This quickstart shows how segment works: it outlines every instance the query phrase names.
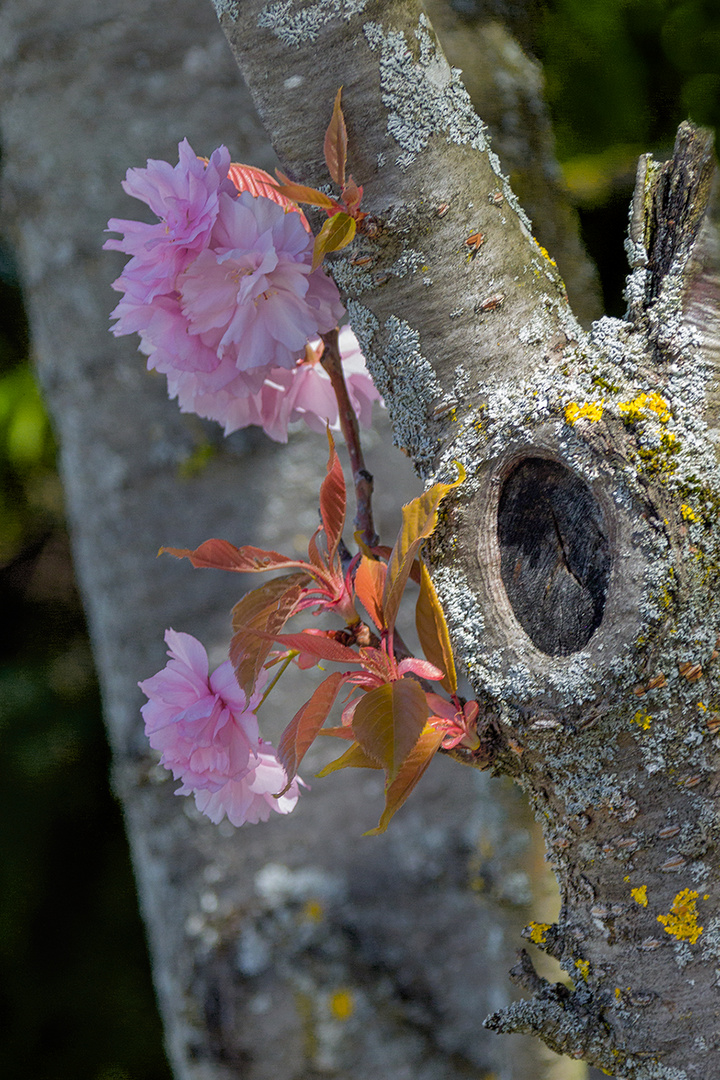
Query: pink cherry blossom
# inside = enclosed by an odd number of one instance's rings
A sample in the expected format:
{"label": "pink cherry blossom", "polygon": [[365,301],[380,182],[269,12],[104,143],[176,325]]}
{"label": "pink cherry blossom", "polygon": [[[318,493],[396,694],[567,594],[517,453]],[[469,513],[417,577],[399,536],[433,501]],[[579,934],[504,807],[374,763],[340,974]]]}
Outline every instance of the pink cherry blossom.
{"label": "pink cherry blossom", "polygon": [[189,322],[188,333],[212,335],[219,358],[229,354],[240,371],[263,366],[291,368],[303,354],[308,339],[332,329],[344,312],[335,286],[320,269],[311,272],[312,240],[297,214],[287,212],[271,200],[242,191],[236,199],[222,197],[210,244],[177,281],[183,313]]}
{"label": "pink cherry blossom", "polygon": [[[133,255],[113,287],[125,295],[110,316],[117,319],[113,334],[140,333],[143,351],[159,371],[171,366],[176,350],[180,348],[179,370],[210,370],[207,357],[193,364],[192,350],[213,352],[215,369],[225,358],[240,374],[256,368],[291,367],[303,354],[308,339],[333,328],[344,313],[336,286],[320,268],[311,271],[313,239],[303,215],[270,198],[247,191],[239,192],[228,177],[229,155],[223,146],[205,163],[196,157],[186,139],[179,147],[179,163],[174,168],[162,161],[149,161],[146,169],[129,170],[124,189],[149,205],[161,220],[155,225],[112,219],[108,228],[125,233],[122,240],[107,240],[104,247]],[[246,172],[234,170],[235,179],[242,179]],[[157,350],[162,354],[154,364],[151,358]],[[188,339],[179,347],[181,335]]]}
{"label": "pink cherry blossom", "polygon": [[[344,313],[336,286],[321,268],[311,271],[313,239],[305,216],[296,205],[274,189],[272,179],[260,169],[230,164],[228,151],[222,146],[208,159],[197,158],[186,139],[180,144],[178,165],[149,160],[146,169],[129,169],[124,190],[147,203],[160,219],[156,225],[113,219],[108,227],[125,235],[105,242],[105,248],[123,251],[132,256],[113,288],[124,294],[113,312],[115,336],[137,333],[149,367],[166,375],[169,395],[178,399],[181,410],[219,421],[227,434],[249,425],[260,425],[275,441],[288,441],[288,424],[301,419],[316,431],[338,426],[337,404],[327,374],[317,361],[323,347],[317,336],[332,329]],[[340,346],[350,399],[363,425],[370,426],[373,403],[379,400],[353,332],[347,326],[340,333]]]}
{"label": "pink cherry blossom", "polygon": [[268,820],[271,810],[287,815],[294,807],[299,793],[296,781],[280,799],[273,797],[286,786],[286,775],[271,745],[260,738],[255,712],[261,699],[259,689],[247,700],[236,679],[230,662],[226,661],[210,676],[207,653],[199,641],[190,635],[169,630],[165,634],[170,660],[160,672],[138,685],[149,700],[141,710],[151,747],[161,752],[161,762],[182,784],[176,793],[183,795],[194,794],[197,807],[217,824],[226,815],[233,825]]}
{"label": "pink cherry blossom", "polygon": [[[260,371],[264,381],[253,388],[250,381],[253,374],[232,372],[230,381],[222,382],[228,366],[224,363],[210,373],[170,371],[156,363],[159,369],[167,371],[169,394],[178,399],[181,409],[221,423],[228,434],[251,425],[260,426],[274,441],[287,442],[289,424],[302,419],[312,430],[323,433],[328,423],[333,430],[339,429],[337,402],[328,376],[319,361],[323,344],[319,339],[309,343],[304,359],[289,370],[277,368],[267,373]],[[350,400],[361,424],[371,426],[373,403],[383,402],[370,377],[356,338],[349,326],[344,326],[339,335],[340,352]]]}
{"label": "pink cherry blossom", "polygon": [[[147,204],[160,220],[157,224],[147,224],[131,220],[111,219],[108,223],[108,231],[124,233],[123,240],[108,239],[103,249],[121,251],[132,256],[114,287],[123,292],[126,283],[133,282],[146,303],[161,293],[173,290],[176,279],[208,244],[219,210],[221,191],[233,198],[236,189],[228,177],[231,156],[224,146],[218,147],[205,165],[196,155],[185,138],[178,146],[179,160],[175,168],[163,160],[149,160],[146,168],[129,169],[122,186],[128,194]],[[119,330],[115,332],[126,333],[133,330]]]}

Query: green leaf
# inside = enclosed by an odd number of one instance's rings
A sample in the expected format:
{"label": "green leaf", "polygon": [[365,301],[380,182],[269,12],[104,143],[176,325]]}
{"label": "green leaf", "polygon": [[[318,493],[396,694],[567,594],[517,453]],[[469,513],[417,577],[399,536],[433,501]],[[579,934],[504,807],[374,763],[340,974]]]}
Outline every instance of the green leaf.
{"label": "green leaf", "polygon": [[347,157],[347,132],[341,105],[342,86],[336,93],[332,117],[324,138],[324,155],[328,170],[333,180],[343,189],[345,183],[345,168]]}
{"label": "green leaf", "polygon": [[[240,685],[249,698],[259,674],[274,644],[273,634],[279,632],[293,613],[310,579],[306,573],[294,573],[273,579],[262,586],[247,593],[233,608],[233,628],[235,632],[231,642],[230,655]],[[258,629],[270,631],[268,637],[259,637]]]}
{"label": "green leaf", "polygon": [[339,690],[345,680],[343,673],[333,673],[319,685],[309,700],[301,707],[283,732],[277,750],[278,757],[286,772],[289,786],[294,777],[305,754],[323,726],[332,707]]}
{"label": "green leaf", "polygon": [[389,629],[393,628],[403,592],[415,558],[423,541],[433,534],[437,524],[439,504],[448,492],[463,482],[466,474],[462,465],[457,461],[459,472],[458,479],[451,484],[437,483],[420,496],[403,507],[401,528],[390,556],[383,600],[386,623]]}
{"label": "green leaf", "polygon": [[315,240],[312,265],[312,271],[318,267],[327,253],[341,249],[348,245],[354,238],[356,230],[356,224],[354,219],[344,212],[338,212],[328,219],[323,225]]}
{"label": "green leaf", "polygon": [[346,517],[346,487],[342,466],[336,451],[333,438],[328,427],[327,431],[330,453],[325,476],[320,491],[320,511],[326,538],[328,554],[328,565],[331,567],[341,539]]}
{"label": "green leaf", "polygon": [[457,690],[457,677],[447,624],[435,589],[426,566],[420,561],[421,585],[416,608],[416,627],[421,645],[426,658],[446,673],[441,685],[449,693],[454,694]]}
{"label": "green leaf", "polygon": [[363,835],[377,835],[385,832],[391,819],[395,813],[404,803],[430,764],[442,741],[443,733],[427,725],[423,730],[415,745],[401,766],[396,778],[386,785],[386,804],[377,827],[369,831]]}
{"label": "green leaf", "polygon": [[364,694],[356,706],[353,717],[352,728],[358,742],[364,751],[379,762],[386,771],[389,781],[393,781],[398,774],[400,767],[419,738],[428,716],[429,711],[425,693],[419,683],[413,679],[402,679],[382,685]]}
{"label": "green leaf", "polygon": [[357,742],[354,742],[345,753],[338,758],[331,762],[316,774],[317,778],[323,778],[334,772],[348,767],[380,769],[383,768],[376,760],[368,755]]}

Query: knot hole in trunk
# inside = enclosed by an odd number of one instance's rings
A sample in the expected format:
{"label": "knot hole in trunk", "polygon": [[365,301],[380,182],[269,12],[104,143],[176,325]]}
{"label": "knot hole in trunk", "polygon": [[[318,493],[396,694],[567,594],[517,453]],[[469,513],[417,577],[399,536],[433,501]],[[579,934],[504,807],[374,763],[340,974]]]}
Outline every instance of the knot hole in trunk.
{"label": "knot hole in trunk", "polygon": [[603,512],[591,490],[578,476],[557,462],[538,457],[529,457],[517,464],[507,478],[501,492],[498,509],[498,537],[503,585],[517,620],[538,649],[549,655],[568,655],[583,648],[602,621],[611,565],[610,547]]}

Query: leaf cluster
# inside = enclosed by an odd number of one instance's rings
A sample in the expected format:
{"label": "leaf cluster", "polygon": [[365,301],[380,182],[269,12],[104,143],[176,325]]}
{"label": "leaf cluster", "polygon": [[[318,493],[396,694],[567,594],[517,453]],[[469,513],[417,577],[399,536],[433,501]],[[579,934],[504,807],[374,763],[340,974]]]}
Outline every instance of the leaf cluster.
{"label": "leaf cluster", "polygon": [[367,215],[360,208],[363,192],[362,186],[358,186],[351,175],[346,177],[347,149],[347,130],[341,106],[342,87],[337,91],[331,120],[324,137],[324,155],[329,174],[341,190],[340,199],[335,199],[311,187],[294,183],[277,169],[276,173],[280,183],[274,186],[279,193],[295,202],[309,204],[325,210],[329,216],[315,239],[312,266],[313,271],[318,267],[328,253],[340,250],[350,244],[355,236],[357,227]]}
{"label": "leaf cluster", "polygon": [[[385,771],[385,809],[374,833],[382,832],[418,782],[438,748],[463,743],[474,749],[479,743],[474,727],[478,705],[464,702],[457,695],[457,680],[446,622],[427,569],[419,557],[423,543],[435,531],[441,500],[465,478],[462,466],[454,483],[437,483],[403,508],[401,528],[393,548],[366,546],[357,533],[358,552],[352,557],[341,540],[346,521],[346,490],[342,468],[329,430],[329,458],[320,491],[320,524],[309,542],[306,561],[250,546],[237,547],[224,540],[210,539],[194,550],[163,548],[172,555],[189,558],[194,566],[245,572],[282,571],[279,575],[245,595],[233,608],[233,635],[230,654],[239,683],[249,699],[267,669],[293,661],[304,669],[328,661],[342,668],[327,675],[291,720],[279,741],[278,752],[290,785],[315,738],[322,734],[348,741],[346,752],[321,771],[321,776],[352,766]],[[397,634],[396,623],[402,596],[410,576],[420,584],[415,620],[424,658],[411,656]],[[286,632],[286,623],[304,610],[339,614],[345,623],[341,630],[311,629]],[[334,704],[344,691],[342,723],[335,727],[324,727]],[[447,701],[432,690],[437,683],[450,695]]]}

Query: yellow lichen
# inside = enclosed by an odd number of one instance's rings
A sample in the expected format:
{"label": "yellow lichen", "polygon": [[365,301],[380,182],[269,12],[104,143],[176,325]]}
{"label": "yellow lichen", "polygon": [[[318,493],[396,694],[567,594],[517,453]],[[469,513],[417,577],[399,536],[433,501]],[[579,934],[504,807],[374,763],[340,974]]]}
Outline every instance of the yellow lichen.
{"label": "yellow lichen", "polygon": [[616,987],[614,992],[615,994],[616,999],[620,1000],[622,993],[621,988],[617,987]]}
{"label": "yellow lichen", "polygon": [[696,903],[699,895],[697,891],[685,889],[676,895],[671,908],[667,914],[658,916],[656,920],[663,924],[667,933],[675,937],[680,941],[687,941],[692,944],[696,943],[703,931],[703,927],[697,924],[698,913]]}
{"label": "yellow lichen", "polygon": [[684,520],[692,522],[696,521],[697,519],[696,515],[690,506],[686,504],[681,504],[680,510],[682,516]]}
{"label": "yellow lichen", "polygon": [[579,971],[583,978],[586,983],[589,977],[590,965],[589,961],[579,959],[575,961],[575,966]]}
{"label": "yellow lichen", "polygon": [[675,457],[679,449],[679,443],[676,435],[672,432],[665,430],[660,434],[659,446],[643,446],[638,449],[638,455],[646,472],[652,475],[673,474],[677,468]]}
{"label": "yellow lichen", "polygon": [[529,924],[530,935],[529,936],[531,942],[537,945],[545,944],[547,932],[550,928],[551,924],[539,923],[532,920]]}
{"label": "yellow lichen", "polygon": [[352,992],[348,989],[343,988],[333,992],[330,998],[330,1010],[334,1018],[338,1020],[344,1021],[350,1018],[354,1010],[354,1002]]}
{"label": "yellow lichen", "polygon": [[310,922],[317,923],[321,922],[324,916],[324,909],[322,903],[316,899],[308,899],[304,905],[302,912],[303,918]]}
{"label": "yellow lichen", "polygon": [[647,730],[651,726],[652,718],[644,709],[639,709],[632,718],[634,723],[638,724],[643,730]]}
{"label": "yellow lichen", "polygon": [[565,408],[565,416],[566,422],[572,426],[580,419],[586,419],[592,422],[596,422],[600,420],[603,414],[604,402],[602,401],[588,402],[581,405],[575,402],[569,402]]}
{"label": "yellow lichen", "polygon": [[643,885],[636,888],[631,889],[631,895],[635,901],[643,907],[647,907],[648,903],[647,894],[647,885]]}
{"label": "yellow lichen", "polygon": [[654,413],[661,423],[667,423],[671,416],[667,402],[657,393],[648,394],[644,392],[628,402],[620,402],[618,407],[622,417],[627,423],[649,418],[648,413]]}
{"label": "yellow lichen", "polygon": [[542,255],[554,268],[558,265],[556,263],[549,254],[547,250],[535,240],[535,242],[539,250]]}

